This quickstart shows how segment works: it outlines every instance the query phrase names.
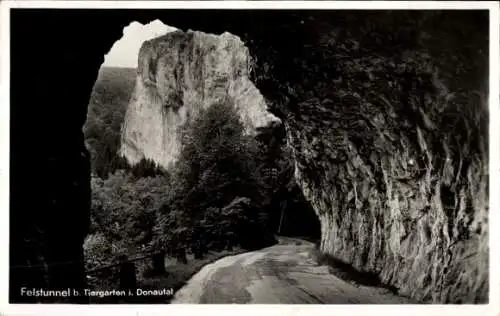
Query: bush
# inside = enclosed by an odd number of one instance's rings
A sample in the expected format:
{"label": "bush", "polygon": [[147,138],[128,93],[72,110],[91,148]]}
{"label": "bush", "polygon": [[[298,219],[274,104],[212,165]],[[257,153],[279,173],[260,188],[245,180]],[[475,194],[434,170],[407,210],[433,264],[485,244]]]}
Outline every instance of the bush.
{"label": "bush", "polygon": [[[88,271],[114,263],[118,256],[118,254],[122,252],[121,245],[115,243],[100,232],[89,235],[85,240],[83,245],[85,260],[85,269]],[[106,270],[96,271],[88,275],[87,283],[94,289],[112,289],[117,287],[119,278],[117,269],[112,268]]]}
{"label": "bush", "polygon": [[164,196],[167,189],[167,179],[161,176],[136,179],[122,171],[118,171],[105,180],[94,177],[92,181],[92,206],[91,213],[92,223],[91,232],[98,232],[114,243],[120,244],[121,252],[128,254],[134,253],[150,247],[153,236],[153,229],[156,221],[157,211],[163,202]]}

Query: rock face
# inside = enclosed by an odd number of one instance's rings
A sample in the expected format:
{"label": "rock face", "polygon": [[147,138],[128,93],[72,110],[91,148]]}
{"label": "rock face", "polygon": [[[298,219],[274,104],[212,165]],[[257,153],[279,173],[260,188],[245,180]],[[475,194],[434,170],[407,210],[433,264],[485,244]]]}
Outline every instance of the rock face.
{"label": "rock face", "polygon": [[[303,34],[311,34],[320,24],[324,32],[316,37],[302,38],[304,42],[288,49],[294,55],[286,55],[281,48],[266,47],[257,85],[281,112],[286,126],[288,141],[294,151],[296,180],[315,210],[321,222],[321,250],[361,270],[377,273],[382,282],[397,288],[399,292],[425,302],[485,302],[488,296],[488,112],[484,82],[487,56],[480,52],[488,46],[481,30],[461,26],[464,16],[449,14],[431,13],[427,16],[398,15],[386,13],[372,16],[332,17],[333,25],[323,21],[305,22]],[[395,33],[393,26],[413,24],[409,29],[400,28]],[[287,64],[289,71],[283,73],[278,64]],[[271,66],[267,74],[264,62]]]}
{"label": "rock face", "polygon": [[[361,112],[351,119],[339,117],[335,123],[322,121],[319,115],[303,114],[297,122],[290,123],[290,142],[295,149],[296,169],[295,177],[320,219],[322,232],[321,251],[354,265],[358,270],[378,272],[382,282],[393,285],[402,293],[423,301],[439,301],[474,302],[487,298],[488,240],[488,167],[485,156],[470,159],[467,152],[457,152],[445,137],[441,140],[432,139],[431,132],[420,127],[404,132],[391,130],[387,127],[402,117],[386,117],[377,122],[377,116],[364,119]],[[299,105],[304,108],[319,110],[324,106],[339,107],[347,106],[333,103],[322,104],[318,101],[312,101]],[[443,153],[438,154],[430,149],[434,146],[440,146]],[[362,139],[355,139],[354,131],[365,134]],[[330,137],[317,137],[317,129]],[[308,122],[307,128],[300,126],[304,119]],[[410,143],[413,137],[418,143]]]}
{"label": "rock face", "polygon": [[[264,38],[250,38],[252,54],[256,61],[256,77],[252,78],[275,112],[279,113],[286,126],[288,142],[293,149],[296,166],[295,178],[321,221],[321,250],[364,271],[375,272],[382,282],[397,288],[400,293],[425,302],[484,302],[488,295],[488,184],[487,106],[484,80],[487,56],[480,51],[487,48],[480,27],[464,29],[462,19],[471,18],[458,14],[393,14],[386,12],[378,15],[372,13],[337,16],[330,21],[319,19],[302,19],[300,26],[291,31],[285,27],[269,30]],[[464,33],[469,40],[463,42]],[[168,91],[180,91],[171,87]]]}
{"label": "rock face", "polygon": [[[63,14],[45,10],[11,10],[11,127],[10,206],[10,301],[18,303],[40,299],[20,295],[20,287],[52,289],[85,288],[82,246],[88,226],[90,190],[90,167],[81,128],[85,121],[89,96],[104,55],[121,35],[124,26],[135,20],[145,23],[158,18],[168,25],[217,33],[227,31],[242,37],[255,61],[256,85],[285,123],[296,161],[297,179],[322,221],[322,250],[358,267],[378,273],[383,281],[399,288],[400,292],[422,300],[443,303],[488,302],[488,288],[488,115],[484,105],[472,92],[488,84],[488,10],[412,11],[320,11],[259,10],[258,16],[251,10],[104,10],[69,10]],[[429,55],[440,74],[416,66],[411,51]],[[33,164],[33,152],[44,168],[25,168]],[[429,84],[424,90],[416,86],[425,82]],[[448,90],[438,88],[440,80]],[[56,296],[47,301],[61,301]],[[71,297],[77,302],[85,297]],[[361,56],[371,57],[363,62]]]}
{"label": "rock face", "polygon": [[180,149],[179,128],[187,121],[197,116],[200,109],[208,107],[227,98],[233,101],[249,134],[259,128],[280,124],[280,120],[268,112],[264,98],[249,79],[250,60],[248,50],[238,37],[226,32],[220,36],[190,31],[186,32],[176,31],[145,42],[139,53],[138,72],[135,90],[127,110],[122,130],[122,139],[121,154],[132,163],[136,163],[143,158],[151,159],[166,167],[174,161]]}

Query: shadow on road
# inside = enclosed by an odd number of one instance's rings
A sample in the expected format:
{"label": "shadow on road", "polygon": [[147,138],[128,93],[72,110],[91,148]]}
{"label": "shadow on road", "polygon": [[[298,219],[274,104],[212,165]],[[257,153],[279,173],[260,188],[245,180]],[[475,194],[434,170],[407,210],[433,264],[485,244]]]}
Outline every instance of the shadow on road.
{"label": "shadow on road", "polygon": [[346,281],[350,281],[360,285],[385,288],[394,294],[398,294],[398,288],[392,285],[384,284],[376,273],[364,271],[361,271],[355,268],[350,264],[343,261],[328,254],[322,253],[317,246],[311,251],[311,257],[320,265],[327,265],[330,273]]}

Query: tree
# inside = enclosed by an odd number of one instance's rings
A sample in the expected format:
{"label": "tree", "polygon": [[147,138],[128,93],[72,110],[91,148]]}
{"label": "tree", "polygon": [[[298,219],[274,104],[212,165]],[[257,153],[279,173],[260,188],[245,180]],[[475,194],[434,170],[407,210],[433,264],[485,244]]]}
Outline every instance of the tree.
{"label": "tree", "polygon": [[[234,240],[239,227],[245,227],[245,233],[253,235],[256,230],[252,231],[242,224],[258,223],[258,214],[265,201],[265,187],[259,171],[259,147],[255,138],[247,134],[238,114],[230,101],[226,100],[201,111],[197,117],[183,127],[181,134],[181,152],[173,176],[170,195],[167,204],[163,207],[158,229],[164,242],[180,244],[191,246],[207,239],[216,248],[224,247],[229,239]],[[226,207],[242,196],[250,207],[245,207],[245,211],[228,211]],[[244,238],[236,238],[240,244]],[[249,212],[253,212],[253,216],[247,216]],[[260,239],[259,235],[251,238]]]}
{"label": "tree", "polygon": [[196,119],[186,125],[183,134],[183,145],[177,169],[187,188],[185,203],[194,212],[199,212],[211,207],[222,207],[226,205],[243,192],[254,201],[258,201],[261,195],[259,180],[255,173],[257,168],[255,158],[257,154],[257,144],[253,137],[247,135],[236,111],[230,102],[227,101],[214,105],[200,113]]}
{"label": "tree", "polygon": [[158,175],[163,176],[167,176],[167,171],[160,166],[156,164],[153,160],[144,158],[134,165],[129,168],[132,175],[137,179],[137,178],[146,177],[154,177]]}
{"label": "tree", "polygon": [[113,258],[124,253],[131,254],[140,252],[150,247],[154,234],[154,229],[158,210],[164,202],[164,196],[168,189],[168,183],[166,178],[161,176],[136,179],[122,171],[117,171],[105,180],[95,177],[92,180],[91,234],[101,235],[113,245]]}

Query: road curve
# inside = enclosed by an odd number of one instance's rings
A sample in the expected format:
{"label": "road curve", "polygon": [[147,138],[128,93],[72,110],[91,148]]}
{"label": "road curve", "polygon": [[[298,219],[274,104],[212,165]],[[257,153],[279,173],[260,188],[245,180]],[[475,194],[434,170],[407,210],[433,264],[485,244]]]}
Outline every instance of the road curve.
{"label": "road curve", "polygon": [[175,295],[171,303],[176,304],[206,303],[223,304],[235,303],[240,304],[250,303],[255,304],[407,304],[412,302],[407,299],[395,295],[385,289],[357,285],[343,280],[330,273],[327,266],[318,266],[309,255],[314,245],[303,241],[301,245],[297,245],[293,242],[288,242],[260,250],[233,256],[226,257],[204,267],[182,288]]}

